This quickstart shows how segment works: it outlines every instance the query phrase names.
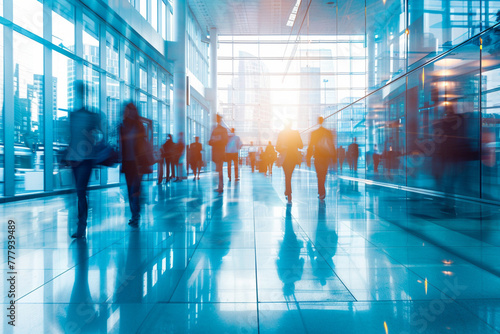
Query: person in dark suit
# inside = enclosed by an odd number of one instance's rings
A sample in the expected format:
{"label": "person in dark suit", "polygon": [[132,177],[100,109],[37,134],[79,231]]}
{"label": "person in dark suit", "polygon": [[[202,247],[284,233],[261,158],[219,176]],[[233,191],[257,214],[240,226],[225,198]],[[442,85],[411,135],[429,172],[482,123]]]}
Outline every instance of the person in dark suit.
{"label": "person in dark suit", "polygon": [[144,148],[140,147],[146,134],[144,126],[140,120],[136,106],[132,103],[128,103],[125,108],[123,116],[123,122],[120,128],[120,138],[122,157],[122,171],[125,175],[127,185],[129,204],[132,216],[128,224],[136,228],[139,224],[140,214],[140,201],[142,174],[141,171],[141,162],[138,158]]}
{"label": "person in dark suit", "polygon": [[341,146],[339,146],[338,151],[338,159],[339,163],[340,171],[342,171],[344,162],[346,157],[346,153],[344,148]]}
{"label": "person in dark suit", "polygon": [[288,204],[292,204],[292,199],[291,178],[296,165],[300,163],[302,156],[298,150],[303,148],[303,144],[299,132],[291,129],[291,123],[287,122],[284,130],[279,133],[276,148],[279,153],[284,156],[282,165],[285,176],[285,194]]}
{"label": "person in dark suit", "polygon": [[189,152],[189,159],[191,167],[193,171],[194,176],[193,180],[200,179],[200,173],[202,161],[202,145],[199,141],[199,137],[197,135],[195,138],[195,142],[191,144],[190,143]]}
{"label": "person in dark suit", "polygon": [[87,189],[93,166],[93,160],[95,156],[96,138],[95,134],[101,131],[101,120],[99,114],[91,112],[83,106],[85,86],[82,82],[78,81],[75,85],[75,95],[83,107],[70,113],[70,137],[68,150],[66,159],[72,167],[75,182],[78,201],[78,216],[77,231],[72,236],[72,238],[81,238],[85,237],[87,224],[88,212]]}
{"label": "person in dark suit", "polygon": [[277,157],[277,154],[274,147],[271,142],[270,140],[268,144],[266,147],[264,154],[266,162],[267,169],[267,173],[268,175],[272,175],[272,171],[273,165]]}
{"label": "person in dark suit", "polygon": [[335,142],[333,134],[331,131],[323,127],[323,117],[318,117],[318,122],[319,128],[312,132],[306,156],[307,164],[310,168],[311,164],[311,157],[314,157],[314,163],[317,175],[318,183],[318,195],[320,200],[324,200],[326,195],[325,186],[326,176],[328,171],[328,167],[332,159],[336,158],[334,143]]}
{"label": "person in dark suit", "polygon": [[348,156],[351,162],[350,165],[351,170],[355,171],[356,172],[357,171],[357,167],[359,155],[359,146],[356,141],[358,140],[355,136],[352,143],[348,146]]}
{"label": "person in dark suit", "polygon": [[216,171],[218,172],[219,176],[218,188],[215,190],[221,194],[223,191],[223,164],[226,159],[225,156],[225,151],[228,140],[228,132],[226,128],[221,125],[222,120],[222,116],[218,115],[216,117],[217,125],[212,132],[211,137],[209,141],[209,145],[212,146],[212,160],[216,165]]}
{"label": "person in dark suit", "polygon": [[162,145],[161,152],[161,156],[158,168],[159,168],[158,177],[158,184],[161,184],[163,182],[164,164],[166,167],[166,182],[169,182],[171,178],[171,169],[174,178],[175,177],[174,164],[173,160],[172,155],[173,148],[175,144],[172,139],[172,135],[168,133],[166,142]]}

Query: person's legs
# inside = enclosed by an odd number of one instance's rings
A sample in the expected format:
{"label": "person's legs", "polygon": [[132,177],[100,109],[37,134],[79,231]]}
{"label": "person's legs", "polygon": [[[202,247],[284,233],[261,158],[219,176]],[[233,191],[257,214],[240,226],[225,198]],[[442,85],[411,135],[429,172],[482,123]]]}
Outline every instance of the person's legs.
{"label": "person's legs", "polygon": [[291,163],[287,163],[283,165],[283,168],[285,176],[285,196],[291,196],[292,192],[291,183],[292,174],[295,167],[295,164]]}
{"label": "person's legs", "polygon": [[175,171],[175,162],[172,158],[172,160],[170,160],[171,176],[171,179],[174,179],[176,174]]}
{"label": "person's legs", "polygon": [[164,168],[163,159],[162,157],[158,163],[158,184],[161,184],[163,180],[163,172]]}
{"label": "person's legs", "polygon": [[73,172],[75,180],[76,189],[78,202],[78,229],[77,233],[84,234],[87,224],[88,211],[87,192],[88,183],[91,175],[92,169],[92,162],[89,160],[84,160],[77,166],[73,168]]}
{"label": "person's legs", "polygon": [[238,153],[234,153],[233,156],[233,160],[235,172],[235,177],[237,181],[239,178],[239,160]]}
{"label": "person's legs", "polygon": [[219,178],[218,182],[218,186],[217,190],[220,192],[222,192],[223,188],[223,162],[218,162],[216,165],[216,171],[218,172]]}
{"label": "person's legs", "polygon": [[227,157],[227,163],[228,177],[230,181],[231,179],[231,168],[232,158],[232,154],[228,154],[226,155]]}
{"label": "person's legs", "polygon": [[328,163],[322,162],[316,160],[315,163],[315,167],[317,175],[318,183],[318,194],[321,200],[324,198],[326,194],[325,185],[326,177],[328,169]]}
{"label": "person's legs", "polygon": [[141,182],[142,176],[136,173],[131,177],[133,178],[132,183],[132,201],[133,205],[131,207],[132,215],[132,219],[137,222],[139,222],[138,221],[140,217],[140,206],[141,186]]}

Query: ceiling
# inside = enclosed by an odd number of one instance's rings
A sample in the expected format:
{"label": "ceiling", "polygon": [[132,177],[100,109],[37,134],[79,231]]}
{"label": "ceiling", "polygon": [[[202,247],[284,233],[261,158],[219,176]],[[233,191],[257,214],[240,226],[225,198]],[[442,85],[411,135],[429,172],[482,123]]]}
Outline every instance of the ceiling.
{"label": "ceiling", "polygon": [[302,0],[299,9],[294,26],[290,27],[286,25],[290,14],[297,0],[189,0],[189,5],[201,26],[208,30],[212,27],[216,27],[220,35],[326,35],[349,34],[365,34],[364,24],[365,0]]}

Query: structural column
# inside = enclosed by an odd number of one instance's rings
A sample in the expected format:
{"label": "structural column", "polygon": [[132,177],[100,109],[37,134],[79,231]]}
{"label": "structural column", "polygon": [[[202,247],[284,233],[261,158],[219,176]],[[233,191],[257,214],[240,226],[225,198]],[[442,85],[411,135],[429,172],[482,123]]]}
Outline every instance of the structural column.
{"label": "structural column", "polygon": [[[211,104],[209,121],[208,128],[211,130],[215,125],[218,106],[218,98],[217,100],[218,92],[217,75],[218,71],[217,66],[218,44],[218,37],[217,30],[214,26],[210,30],[210,89],[211,93],[210,100]],[[209,153],[206,158],[207,162],[211,161],[211,150],[207,150]],[[212,166],[212,164],[209,165]]]}
{"label": "structural column", "polygon": [[[13,32],[12,27],[3,26],[4,44],[4,121],[4,169],[3,173],[4,189],[4,196],[15,196],[15,162],[14,143],[15,131],[14,133],[15,123],[14,88],[13,81],[14,71],[13,48]],[[9,20],[13,21],[13,3],[5,0],[3,16]]]}
{"label": "structural column", "polygon": [[[174,10],[175,43],[174,46],[175,59],[174,68],[174,82],[173,111],[174,136],[176,143],[179,139],[179,133],[186,134],[186,114],[187,92],[188,94],[187,86],[186,55],[187,57],[186,44],[187,0],[176,0]],[[186,171],[183,167],[179,176],[184,177],[186,176]],[[185,153],[181,158],[180,162],[185,167]]]}

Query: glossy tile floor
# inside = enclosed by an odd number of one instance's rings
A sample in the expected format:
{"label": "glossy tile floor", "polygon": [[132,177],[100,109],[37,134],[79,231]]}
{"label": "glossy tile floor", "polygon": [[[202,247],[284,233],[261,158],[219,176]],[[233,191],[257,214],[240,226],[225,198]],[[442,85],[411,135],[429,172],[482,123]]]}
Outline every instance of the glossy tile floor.
{"label": "glossy tile floor", "polygon": [[[285,206],[282,171],[276,168],[273,178],[243,170],[240,183],[227,183],[222,197],[213,192],[215,178],[205,174],[197,183],[191,180],[160,186],[145,181],[142,222],[139,230],[127,226],[129,212],[124,189],[114,188],[90,192],[89,230],[87,240],[73,241],[69,236],[75,229],[76,201],[74,194],[0,205],[2,251],[0,255],[4,280],[0,281],[3,297],[2,331],[6,333],[389,333],[498,333],[500,329],[500,207],[452,201],[386,188],[371,186],[329,175],[328,195],[324,206],[317,201],[315,175],[307,170],[295,172],[293,183],[293,206]],[[16,328],[9,326],[6,319],[9,285],[7,281],[7,218],[16,221],[16,264],[17,278]]]}

